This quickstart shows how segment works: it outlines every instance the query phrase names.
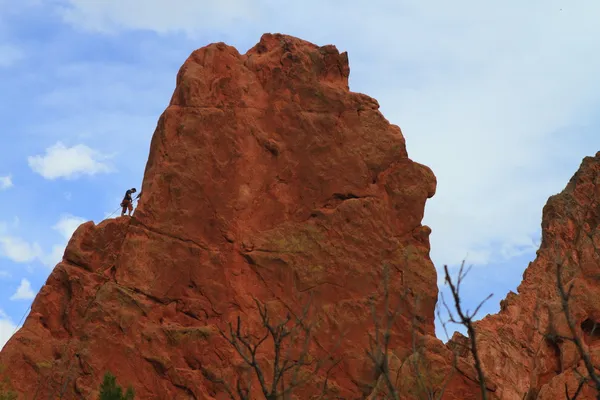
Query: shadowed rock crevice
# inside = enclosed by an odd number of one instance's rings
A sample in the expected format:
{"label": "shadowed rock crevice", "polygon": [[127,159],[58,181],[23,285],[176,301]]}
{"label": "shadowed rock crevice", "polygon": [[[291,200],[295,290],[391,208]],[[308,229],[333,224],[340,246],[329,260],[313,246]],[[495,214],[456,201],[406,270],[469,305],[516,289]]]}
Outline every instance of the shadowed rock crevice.
{"label": "shadowed rock crevice", "polygon": [[583,336],[584,340],[588,346],[596,345],[596,344],[600,343],[600,323],[590,318],[586,318],[580,325],[581,331],[583,332]]}

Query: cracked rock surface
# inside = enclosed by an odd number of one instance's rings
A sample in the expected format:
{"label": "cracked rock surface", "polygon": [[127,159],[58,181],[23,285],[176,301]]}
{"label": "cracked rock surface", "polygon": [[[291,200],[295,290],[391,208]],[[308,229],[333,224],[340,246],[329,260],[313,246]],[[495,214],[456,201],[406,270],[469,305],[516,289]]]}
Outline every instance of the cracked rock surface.
{"label": "cracked rock surface", "polygon": [[[68,244],[63,260],[55,268],[35,300],[23,327],[0,352],[0,363],[10,366],[6,373],[16,391],[27,398],[38,391],[57,399],[93,399],[106,369],[112,371],[123,386],[132,385],[139,399],[222,399],[224,394],[206,375],[229,376],[240,372],[241,359],[217,332],[240,315],[246,326],[258,327],[259,317],[252,298],[265,302],[275,315],[298,314],[312,292],[312,318],[317,324],[311,353],[316,359],[332,352],[343,361],[331,372],[330,385],[342,399],[360,398],[370,393],[375,374],[365,352],[372,321],[368,299],[381,293],[383,263],[391,267],[390,289],[399,292],[410,289],[401,314],[392,328],[391,339],[395,354],[402,360],[411,352],[411,323],[417,316],[419,334],[434,336],[434,307],[437,297],[436,272],[429,258],[429,228],[421,225],[426,200],[434,195],[437,181],[430,169],[408,159],[402,132],[379,113],[377,100],[348,90],[349,58],[332,46],[319,46],[288,36],[267,34],[243,56],[234,48],[219,42],[194,51],[180,69],[171,102],[159,120],[152,141],[142,187],[143,195],[134,216],[81,225]],[[270,345],[259,354],[262,363],[270,357]],[[325,370],[314,381],[324,380]]]}

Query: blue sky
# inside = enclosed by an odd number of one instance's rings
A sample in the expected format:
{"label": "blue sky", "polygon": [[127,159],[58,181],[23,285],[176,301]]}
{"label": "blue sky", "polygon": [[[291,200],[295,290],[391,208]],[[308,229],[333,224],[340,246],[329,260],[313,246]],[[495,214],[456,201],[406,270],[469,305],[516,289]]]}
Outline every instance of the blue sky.
{"label": "blue sky", "polygon": [[455,269],[462,259],[474,265],[463,289],[465,307],[472,308],[489,293],[495,293],[481,313],[497,312],[499,301],[519,284],[524,269],[533,258],[539,241],[541,209],[549,196],[562,190],[584,156],[600,151],[600,78],[596,75],[600,67],[600,3],[595,1],[511,0],[500,2],[425,0],[323,1],[309,0],[284,5],[272,0],[222,0],[214,3],[195,0],[0,0],[0,118],[3,122],[0,147],[0,347],[8,339],[61,254],[68,239],[78,224],[89,219],[97,222],[116,209],[126,187],[140,186],[151,137],[159,116],[170,100],[178,68],[194,49],[222,40],[244,52],[256,43],[264,32],[283,32],[323,45],[332,43],[350,55],[350,89],[377,98],[386,117],[404,130],[410,158],[432,167],[438,179],[438,194],[426,205],[425,223],[432,227],[432,257],[440,272],[446,262]]}

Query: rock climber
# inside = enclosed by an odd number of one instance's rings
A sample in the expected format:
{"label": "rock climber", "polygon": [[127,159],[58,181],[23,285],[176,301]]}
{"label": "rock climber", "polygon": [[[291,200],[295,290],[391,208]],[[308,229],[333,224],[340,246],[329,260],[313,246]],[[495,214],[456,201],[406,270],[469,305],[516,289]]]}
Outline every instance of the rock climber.
{"label": "rock climber", "polygon": [[[136,192],[136,188],[132,188],[128,190],[127,190],[124,197],[122,202],[121,203],[122,211],[121,216],[124,216],[125,213],[128,209],[128,216],[131,216],[131,214],[133,210],[133,200],[131,196],[132,194]],[[136,199],[140,197],[141,193],[138,195]]]}

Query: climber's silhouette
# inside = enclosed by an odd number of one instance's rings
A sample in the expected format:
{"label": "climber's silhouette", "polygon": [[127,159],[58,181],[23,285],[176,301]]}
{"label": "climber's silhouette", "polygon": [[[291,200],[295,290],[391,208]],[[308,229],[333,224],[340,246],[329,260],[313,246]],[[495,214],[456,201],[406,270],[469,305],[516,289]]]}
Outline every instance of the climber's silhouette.
{"label": "climber's silhouette", "polygon": [[[131,196],[132,194],[136,192],[136,188],[132,188],[128,190],[127,190],[123,199],[123,200],[120,205],[121,205],[122,209],[121,216],[124,216],[125,213],[128,209],[128,214],[130,217],[133,210],[133,200]],[[141,196],[141,192],[136,198],[137,199]]]}

